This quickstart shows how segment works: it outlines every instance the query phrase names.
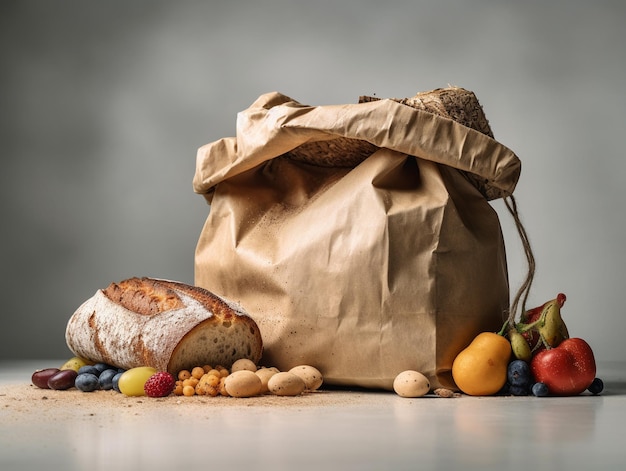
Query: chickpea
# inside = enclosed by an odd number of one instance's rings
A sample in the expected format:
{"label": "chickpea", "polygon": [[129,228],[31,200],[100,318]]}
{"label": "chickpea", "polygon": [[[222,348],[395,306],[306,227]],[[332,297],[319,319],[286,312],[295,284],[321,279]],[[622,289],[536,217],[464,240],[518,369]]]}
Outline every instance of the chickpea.
{"label": "chickpea", "polygon": [[185,379],[183,382],[183,386],[190,386],[194,388],[196,387],[199,381],[198,379],[194,377],[192,377]]}
{"label": "chickpea", "polygon": [[191,372],[191,376],[194,378],[199,379],[205,374],[204,369],[201,367],[194,367]]}
{"label": "chickpea", "polygon": [[219,378],[221,375],[220,371],[216,369],[211,369],[211,370],[206,373],[206,374],[215,376]]}
{"label": "chickpea", "polygon": [[226,377],[222,376],[220,379],[219,385],[218,387],[220,395],[225,396],[223,397],[228,397],[231,395],[226,391],[225,384]]}

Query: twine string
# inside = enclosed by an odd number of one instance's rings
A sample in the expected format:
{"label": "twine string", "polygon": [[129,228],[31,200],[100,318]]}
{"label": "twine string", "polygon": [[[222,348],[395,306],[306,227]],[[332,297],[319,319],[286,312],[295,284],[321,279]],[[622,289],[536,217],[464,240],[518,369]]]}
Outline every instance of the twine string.
{"label": "twine string", "polygon": [[513,217],[517,230],[519,234],[527,261],[528,269],[526,277],[517,292],[509,311],[508,318],[508,324],[510,328],[514,325],[517,314],[518,306],[521,299],[521,311],[520,316],[526,312],[526,304],[535,273],[535,260],[527,233],[521,221],[516,201],[513,195],[508,195],[503,198],[507,208]]}

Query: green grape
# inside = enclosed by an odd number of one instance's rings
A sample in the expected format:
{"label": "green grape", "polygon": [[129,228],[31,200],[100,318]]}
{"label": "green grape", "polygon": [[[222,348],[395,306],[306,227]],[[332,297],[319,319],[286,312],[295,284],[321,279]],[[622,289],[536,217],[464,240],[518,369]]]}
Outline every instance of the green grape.
{"label": "green grape", "polygon": [[119,379],[118,385],[120,392],[127,396],[145,396],[144,385],[148,379],[158,371],[152,367],[143,366],[129,369],[124,372]]}

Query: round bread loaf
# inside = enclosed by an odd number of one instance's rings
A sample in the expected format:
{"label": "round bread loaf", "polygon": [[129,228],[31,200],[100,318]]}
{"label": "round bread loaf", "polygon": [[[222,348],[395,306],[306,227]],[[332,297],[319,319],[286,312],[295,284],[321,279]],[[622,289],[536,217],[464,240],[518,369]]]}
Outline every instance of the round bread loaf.
{"label": "round bread loaf", "polygon": [[69,319],[66,330],[66,341],[69,348],[74,354],[92,361],[106,363],[125,369],[141,366],[151,366],[159,370],[177,374],[180,370],[208,364],[230,368],[233,362],[241,358],[247,358],[258,364],[263,348],[260,331],[254,320],[240,307],[202,288],[172,281],[144,277],[127,279],[118,283],[112,283],[105,289],[98,290],[95,295],[83,303]]}

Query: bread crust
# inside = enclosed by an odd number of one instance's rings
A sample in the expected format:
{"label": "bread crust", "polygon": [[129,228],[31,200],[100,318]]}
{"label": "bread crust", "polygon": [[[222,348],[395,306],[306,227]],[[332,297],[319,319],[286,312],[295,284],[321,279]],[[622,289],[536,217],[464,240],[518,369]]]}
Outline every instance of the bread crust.
{"label": "bread crust", "polygon": [[219,363],[228,368],[238,358],[249,358],[257,364],[261,357],[263,345],[260,332],[256,323],[241,307],[202,288],[174,281],[143,277],[124,280],[99,290],[81,305],[69,319],[66,330],[66,343],[74,354],[96,362],[102,362],[126,369],[138,366],[149,366],[175,374],[182,368]]}

